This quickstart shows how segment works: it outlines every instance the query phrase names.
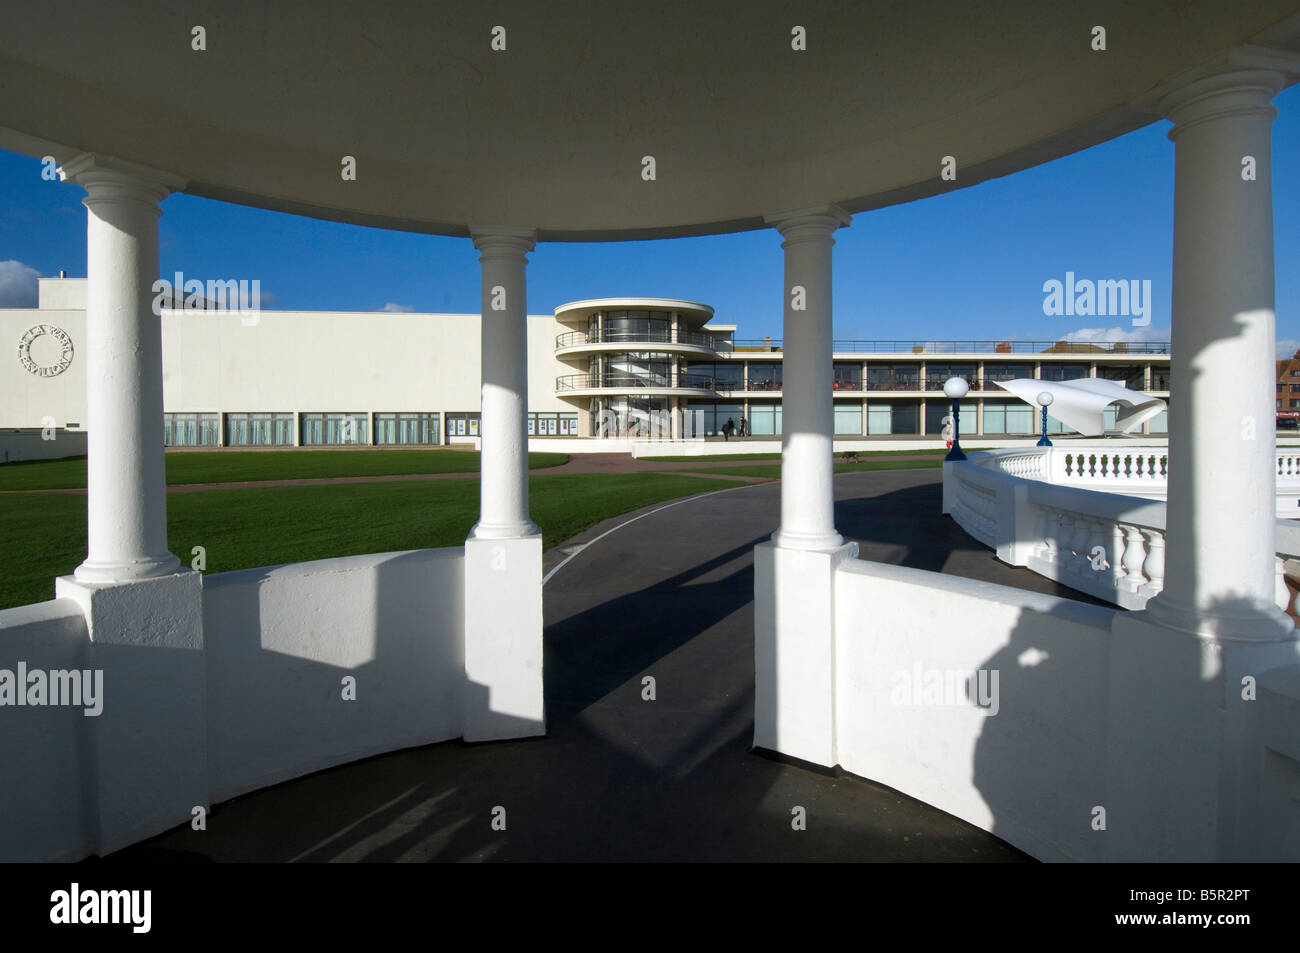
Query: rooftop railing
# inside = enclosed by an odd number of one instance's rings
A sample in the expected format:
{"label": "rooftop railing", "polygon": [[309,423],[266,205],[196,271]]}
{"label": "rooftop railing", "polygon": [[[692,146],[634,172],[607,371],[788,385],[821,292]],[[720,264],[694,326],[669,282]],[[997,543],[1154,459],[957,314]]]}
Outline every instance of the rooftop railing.
{"label": "rooftop railing", "polygon": [[[1170,351],[1170,342],[1134,342],[1090,343],[1055,341],[929,341],[863,340],[846,339],[833,341],[833,351],[838,353],[939,354],[965,353],[996,354],[1103,354],[1168,355]],[[766,351],[782,349],[782,339],[735,339],[734,350]]]}

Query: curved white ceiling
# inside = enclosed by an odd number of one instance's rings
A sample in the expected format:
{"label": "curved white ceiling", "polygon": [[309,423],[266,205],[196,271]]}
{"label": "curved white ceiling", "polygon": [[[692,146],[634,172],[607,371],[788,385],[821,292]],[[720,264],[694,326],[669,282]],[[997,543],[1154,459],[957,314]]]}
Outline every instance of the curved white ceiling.
{"label": "curved white ceiling", "polygon": [[[804,4],[759,0],[738,3],[496,0],[492,3],[328,0],[157,5],[103,0],[93,3],[11,5],[0,17],[0,146],[63,160],[80,151],[96,152],[182,176],[195,194],[363,224],[465,236],[471,224],[535,227],[543,241],[661,237],[762,227],[764,215],[834,202],[855,212],[973,184],[1110,138],[1153,120],[1149,95],[1158,83],[1247,42],[1300,50],[1300,0],[1147,0],[1143,2],[834,3]],[[944,155],[958,163],[955,183],[938,177]],[[791,29],[807,29],[807,51],[791,50]],[[506,27],[506,51],[491,50],[492,27]],[[1092,50],[1093,26],[1107,28],[1107,50]],[[190,49],[195,24],[206,30],[206,51]],[[356,181],[340,176],[343,156],[356,158]],[[641,177],[647,154],[655,158],[655,181]]]}

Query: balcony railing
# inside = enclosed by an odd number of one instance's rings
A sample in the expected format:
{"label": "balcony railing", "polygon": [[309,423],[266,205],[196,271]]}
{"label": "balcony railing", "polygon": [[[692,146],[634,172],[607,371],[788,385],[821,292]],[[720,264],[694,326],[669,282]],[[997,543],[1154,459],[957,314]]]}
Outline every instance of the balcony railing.
{"label": "balcony railing", "polygon": [[[561,376],[556,379],[556,392],[592,389],[616,389],[630,391],[646,389],[670,389],[674,387],[670,377],[659,375],[642,375],[622,373],[606,373],[602,374],[576,374]],[[715,378],[711,375],[687,374],[678,374],[676,388],[715,390]]]}
{"label": "balcony railing", "polygon": [[[669,388],[673,386],[668,376],[607,373],[603,375],[575,374],[557,378],[555,391],[601,388],[641,389],[646,388]],[[906,376],[887,381],[832,381],[830,385],[835,393],[914,393],[942,391],[946,377],[928,377],[922,389],[920,376]],[[677,387],[731,392],[740,391],[754,393],[782,391],[783,379],[762,378],[745,381],[734,379],[719,379],[712,375],[679,373]],[[992,379],[968,379],[970,391],[1012,396]],[[1151,392],[1168,391],[1167,382],[1154,381]],[[1129,387],[1142,392],[1142,387]]]}
{"label": "balcony railing", "polygon": [[556,339],[556,348],[560,349],[591,344],[616,343],[643,344],[684,344],[703,347],[715,350],[727,350],[725,342],[719,342],[712,335],[699,332],[679,330],[675,336],[668,332],[659,330],[642,332],[606,329],[594,334],[582,331],[572,331],[559,335]]}
{"label": "balcony railing", "polygon": [[[1170,342],[1132,342],[1092,343],[1052,341],[899,341],[846,339],[833,341],[833,351],[840,353],[941,354],[964,353],[1013,354],[1134,354],[1169,355]],[[734,343],[735,350],[782,350],[782,339],[766,339],[737,339]]]}

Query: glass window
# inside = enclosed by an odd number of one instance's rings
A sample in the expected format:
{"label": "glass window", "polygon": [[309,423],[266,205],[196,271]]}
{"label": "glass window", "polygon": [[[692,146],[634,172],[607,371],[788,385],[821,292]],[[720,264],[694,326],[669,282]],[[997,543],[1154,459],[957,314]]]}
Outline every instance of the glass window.
{"label": "glass window", "polygon": [[761,391],[782,390],[782,364],[778,362],[771,363],[765,362],[753,362],[748,365],[748,388],[752,391]]}
{"label": "glass window", "polygon": [[854,401],[837,401],[834,407],[834,433],[845,435],[862,435],[862,406],[860,402]]}
{"label": "glass window", "polygon": [[883,402],[872,402],[867,404],[867,428],[868,434],[875,435],[888,434],[892,432],[892,418],[890,404]]}
{"label": "glass window", "polygon": [[1049,381],[1065,381],[1085,378],[1089,376],[1089,366],[1085,363],[1042,363],[1041,368],[1041,379]]}
{"label": "glass window", "polygon": [[969,385],[976,380],[976,365],[972,363],[926,363],[926,390],[942,390],[945,382],[952,377],[959,377],[966,380]]}
{"label": "glass window", "polygon": [[920,363],[910,363],[890,364],[886,363],[868,364],[866,389],[880,391],[903,390],[919,390],[920,378]]}
{"label": "glass window", "polygon": [[920,418],[918,401],[870,401],[868,405],[868,433],[873,434],[918,434]]}
{"label": "glass window", "polygon": [[[1011,402],[1003,401],[986,401],[984,407],[984,435],[1005,434],[1016,435],[1037,433],[1037,409],[1019,401]],[[963,433],[965,433],[965,420],[963,411]]]}
{"label": "glass window", "polygon": [[441,434],[440,415],[436,413],[376,413],[375,418],[375,445],[436,445],[442,443]]}
{"label": "glass window", "polygon": [[219,414],[213,413],[164,413],[164,446],[216,446],[219,442],[218,438],[220,429]]}
{"label": "glass window", "polygon": [[1018,379],[1029,379],[1033,377],[1033,364],[985,362],[983,372],[983,378],[985,382],[994,381],[1006,381]]}
{"label": "glass window", "polygon": [[479,423],[480,415],[476,413],[447,413],[445,417],[447,438],[477,436],[479,435]]}
{"label": "glass window", "polygon": [[862,364],[858,362],[834,362],[833,371],[833,389],[838,390],[861,390],[863,377],[862,372]]}
{"label": "glass window", "polygon": [[1167,433],[1167,417],[1168,411],[1164,410],[1149,421],[1149,429],[1151,433]]}
{"label": "glass window", "polygon": [[236,413],[225,415],[226,438],[225,442],[227,446],[292,446],[294,442],[294,415],[290,413]]}
{"label": "glass window", "polygon": [[577,413],[543,412],[530,412],[527,416],[527,432],[529,436],[560,436],[577,435]]}
{"label": "glass window", "polygon": [[1118,382],[1130,389],[1139,391],[1143,389],[1145,369],[1142,365],[1110,365],[1100,364],[1097,370],[1097,377]]}
{"label": "glass window", "polygon": [[1170,372],[1168,366],[1153,366],[1151,370],[1152,385],[1151,386],[1153,391],[1169,391]]}
{"label": "glass window", "polygon": [[671,321],[670,314],[666,312],[642,310],[615,310],[606,313],[604,319],[604,340],[608,342],[627,341],[666,342],[671,340]]}
{"label": "glass window", "polygon": [[760,435],[773,436],[782,434],[782,403],[750,402],[749,432],[753,435]]}
{"label": "glass window", "polygon": [[604,376],[600,386],[609,387],[670,387],[673,355],[656,352],[623,352],[606,355]]}
{"label": "glass window", "polygon": [[369,416],[367,412],[326,412],[300,414],[301,428],[301,446],[327,445],[370,445]]}
{"label": "glass window", "polygon": [[741,390],[743,386],[743,367],[740,363],[720,362],[699,362],[683,360],[679,377],[679,385],[689,387],[703,387],[720,390]]}
{"label": "glass window", "polygon": [[[926,406],[926,435],[938,435],[942,433],[944,420],[951,416],[951,404],[945,401],[929,400]],[[960,435],[977,434],[978,422],[978,412],[976,403],[962,402],[959,406],[960,428]]]}

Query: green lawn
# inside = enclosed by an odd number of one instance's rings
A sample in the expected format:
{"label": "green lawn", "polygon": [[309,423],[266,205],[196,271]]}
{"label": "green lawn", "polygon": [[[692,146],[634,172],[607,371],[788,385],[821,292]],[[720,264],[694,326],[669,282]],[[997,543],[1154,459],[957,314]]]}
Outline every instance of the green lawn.
{"label": "green lawn", "polygon": [[[418,450],[371,450],[201,451],[166,454],[167,484],[207,483],[313,478],[441,473],[476,473],[479,468],[479,452],[444,449]],[[0,490],[85,488],[86,484],[86,458],[72,458],[62,460],[21,462],[0,465]],[[568,455],[556,453],[529,453],[529,466],[533,469],[553,467],[567,462]]]}
{"label": "green lawn", "polygon": [[[655,462],[694,463],[704,463],[751,460],[780,460],[781,453],[737,453],[702,456],[657,456],[641,457],[637,459]],[[856,451],[861,458],[885,457],[897,455],[907,455],[926,456],[935,455],[941,457],[947,453],[946,447],[932,450]],[[846,451],[838,451],[835,457],[842,457]],[[982,448],[964,448],[963,450],[975,451]]]}
{"label": "green lawn", "polygon": [[[838,473],[863,470],[885,470],[900,469],[941,468],[943,461],[940,456],[933,459],[892,461],[886,460],[869,460],[856,463],[835,463],[834,472]],[[767,477],[780,478],[780,465],[760,466],[708,468],[695,470],[691,472],[740,476]]]}
{"label": "green lawn", "polygon": [[[205,547],[208,573],[339,556],[460,545],[478,516],[479,480],[461,480],[216,490],[168,495],[169,547],[189,566],[193,546]],[[70,573],[85,557],[85,496],[64,494],[27,494],[0,497],[0,609],[52,599],[54,576]],[[551,475],[530,480],[530,514],[544,532],[544,545],[550,547],[607,518],[657,502],[743,484],[658,473],[622,475]]]}

